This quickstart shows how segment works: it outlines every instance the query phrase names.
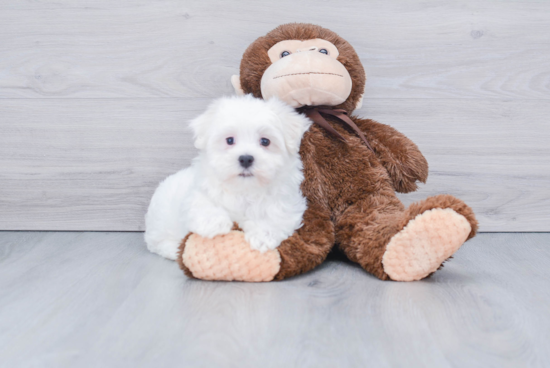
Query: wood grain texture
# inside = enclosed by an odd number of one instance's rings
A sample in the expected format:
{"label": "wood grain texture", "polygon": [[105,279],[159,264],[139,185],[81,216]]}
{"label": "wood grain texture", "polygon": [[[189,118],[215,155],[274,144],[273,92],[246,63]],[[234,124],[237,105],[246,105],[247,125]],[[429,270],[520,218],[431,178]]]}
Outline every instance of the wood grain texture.
{"label": "wood grain texture", "polygon": [[143,217],[152,192],[159,181],[187,164],[194,154],[185,122],[200,113],[212,98],[233,92],[228,78],[237,72],[242,54],[250,42],[279,24],[296,21],[317,23],[337,31],[354,45],[368,72],[365,107],[356,113],[396,127],[415,141],[428,158],[431,171],[429,181],[419,192],[401,197],[406,204],[440,192],[454,194],[472,205],[480,220],[482,231],[550,231],[550,157],[548,149],[550,101],[550,3],[535,1],[374,1],[342,1],[338,3],[311,0],[266,2],[229,0],[222,2],[162,0],[81,1],[76,0],[0,2],[0,230],[143,230]]}
{"label": "wood grain texture", "polygon": [[[185,166],[195,154],[186,122],[204,109],[209,100],[150,99],[132,100],[67,99],[35,100],[0,100],[0,114],[4,120],[0,128],[0,230],[143,230],[145,211],[155,187],[163,178]],[[449,193],[460,197],[473,207],[480,221],[482,231],[550,231],[550,132],[547,118],[550,114],[550,102],[533,100],[511,101],[439,99],[436,103],[422,99],[378,100],[370,101],[358,114],[389,123],[418,143],[431,165],[428,183],[415,193],[400,196],[405,203],[442,193]]]}
{"label": "wood grain texture", "polygon": [[143,99],[139,100],[83,99],[33,100],[20,99],[0,101],[0,113],[4,120],[0,128],[0,190],[0,229],[87,230],[143,230],[145,211],[155,188],[162,179],[187,165],[195,153],[186,119],[201,112],[206,107],[207,100],[182,101],[177,99]]}
{"label": "wood grain texture", "polygon": [[49,233],[1,232],[0,240],[0,367],[50,366],[55,367],[311,367],[546,367],[550,358],[550,266],[550,234],[482,234],[467,243],[445,267],[428,280],[410,283],[383,282],[365,273],[357,266],[338,260],[329,261],[310,273],[281,282],[263,284],[211,282],[187,279],[174,263],[147,252],[140,233]]}
{"label": "wood grain texture", "polygon": [[0,4],[0,98],[41,98],[194,97],[215,97],[232,91],[229,81],[230,76],[237,73],[240,59],[245,49],[253,40],[282,23],[293,22],[309,22],[323,25],[339,33],[355,47],[366,68],[368,78],[366,98],[519,98],[550,99],[550,93],[550,3],[538,1],[468,1],[444,2],[435,0],[421,1],[339,1],[337,5],[329,1],[302,1],[282,0],[274,2],[227,0],[222,2],[165,0],[161,1],[140,0],[98,1],[93,2],[61,0],[40,2],[32,1],[4,2]]}

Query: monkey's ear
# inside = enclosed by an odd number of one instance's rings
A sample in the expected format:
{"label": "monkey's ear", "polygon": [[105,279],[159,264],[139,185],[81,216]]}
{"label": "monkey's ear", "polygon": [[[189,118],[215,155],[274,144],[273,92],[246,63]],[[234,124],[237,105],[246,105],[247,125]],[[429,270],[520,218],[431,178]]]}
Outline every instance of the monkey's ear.
{"label": "monkey's ear", "polygon": [[240,96],[241,96],[245,94],[244,91],[241,86],[240,77],[239,75],[233,75],[231,78],[231,82],[237,95]]}
{"label": "monkey's ear", "polygon": [[361,94],[359,99],[355,107],[356,110],[360,109],[362,107],[363,103],[363,98],[364,94],[365,93]]}

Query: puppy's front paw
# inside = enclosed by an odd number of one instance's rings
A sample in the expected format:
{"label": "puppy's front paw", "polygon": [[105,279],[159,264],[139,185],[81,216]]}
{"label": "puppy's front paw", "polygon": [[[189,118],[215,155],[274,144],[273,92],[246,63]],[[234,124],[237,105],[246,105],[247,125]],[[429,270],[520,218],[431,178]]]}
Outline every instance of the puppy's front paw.
{"label": "puppy's front paw", "polygon": [[189,227],[190,231],[199,235],[206,238],[213,238],[218,235],[226,234],[230,232],[233,226],[233,223],[229,217],[223,217],[217,217],[200,219],[194,219],[191,223]]}
{"label": "puppy's front paw", "polygon": [[259,251],[264,254],[266,251],[275,249],[279,246],[280,242],[267,231],[261,230],[256,230],[245,233],[245,238],[250,245],[251,248]]}

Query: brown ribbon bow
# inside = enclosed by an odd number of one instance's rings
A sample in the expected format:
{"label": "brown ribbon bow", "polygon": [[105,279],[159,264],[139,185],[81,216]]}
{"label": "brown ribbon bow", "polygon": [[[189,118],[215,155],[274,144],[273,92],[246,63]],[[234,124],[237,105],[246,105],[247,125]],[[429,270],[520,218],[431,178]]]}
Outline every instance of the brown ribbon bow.
{"label": "brown ribbon bow", "polygon": [[299,110],[304,112],[308,118],[309,118],[314,122],[324,128],[332,134],[338,137],[346,142],[346,139],[331,126],[325,119],[321,114],[331,115],[335,117],[346,124],[354,130],[364,142],[369,149],[374,152],[363,133],[351,119],[347,115],[347,111],[343,109],[335,109],[329,106],[328,107],[322,106],[317,106],[315,107],[305,107]]}

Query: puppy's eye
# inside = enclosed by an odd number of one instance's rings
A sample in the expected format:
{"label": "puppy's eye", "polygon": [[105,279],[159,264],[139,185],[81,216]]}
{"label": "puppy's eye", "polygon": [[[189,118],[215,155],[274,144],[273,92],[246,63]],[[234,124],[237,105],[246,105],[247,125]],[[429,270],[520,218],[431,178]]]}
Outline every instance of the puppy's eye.
{"label": "puppy's eye", "polygon": [[319,52],[324,54],[327,55],[328,55],[328,50],[324,49],[320,49]]}
{"label": "puppy's eye", "polygon": [[282,58],[286,56],[290,55],[290,52],[288,51],[283,51],[280,56]]}
{"label": "puppy's eye", "polygon": [[228,145],[233,145],[234,143],[234,139],[233,137],[230,137],[226,138],[226,141]]}
{"label": "puppy's eye", "polygon": [[262,146],[265,146],[266,147],[270,145],[270,140],[266,138],[261,138],[260,142]]}

